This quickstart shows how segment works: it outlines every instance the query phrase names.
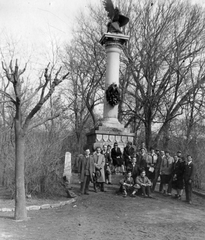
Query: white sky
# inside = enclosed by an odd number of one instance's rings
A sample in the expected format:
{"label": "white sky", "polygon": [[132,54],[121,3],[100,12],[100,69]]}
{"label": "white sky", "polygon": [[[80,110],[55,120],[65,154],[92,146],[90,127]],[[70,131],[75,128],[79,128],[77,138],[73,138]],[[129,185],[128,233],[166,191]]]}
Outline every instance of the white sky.
{"label": "white sky", "polygon": [[44,52],[51,48],[51,42],[54,41],[60,44],[70,40],[71,38],[71,29],[73,26],[74,17],[78,14],[79,8],[85,10],[89,2],[93,3],[100,0],[0,0],[0,48],[5,50],[5,44],[13,42],[13,45],[17,45],[21,50],[21,54],[27,55],[27,59],[31,55]]}
{"label": "white sky", "polygon": [[[80,8],[86,11],[86,8],[89,2],[98,4],[103,0],[0,0],[0,50],[4,49],[5,43],[9,44],[12,40],[19,50],[23,54],[28,58],[28,55],[42,55],[42,53],[51,50],[51,41],[55,41],[60,44],[70,40],[71,38],[71,29],[74,25],[74,18]],[[191,0],[194,2],[205,4],[205,0]]]}
{"label": "white sky", "polygon": [[69,30],[72,26],[72,22],[74,17],[77,13],[79,8],[86,9],[88,2],[94,2],[94,0],[0,0],[0,11],[1,33],[6,34],[10,34],[14,35],[16,34],[22,38],[33,39],[32,41],[35,42],[36,37],[42,40],[49,36],[56,35],[63,39],[69,38]]}

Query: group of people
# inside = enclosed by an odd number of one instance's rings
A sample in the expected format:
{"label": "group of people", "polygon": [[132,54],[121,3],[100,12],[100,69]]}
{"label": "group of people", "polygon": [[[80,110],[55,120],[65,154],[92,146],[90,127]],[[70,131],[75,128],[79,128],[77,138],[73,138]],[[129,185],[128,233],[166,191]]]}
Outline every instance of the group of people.
{"label": "group of people", "polygon": [[184,189],[185,189],[186,201],[191,204],[192,202],[192,189],[194,174],[194,166],[191,155],[187,155],[187,159],[183,158],[181,151],[178,151],[174,157],[171,156],[169,151],[165,151],[157,149],[151,148],[149,153],[144,145],[142,145],[138,152],[131,142],[127,143],[122,152],[117,143],[115,141],[113,148],[109,145],[104,145],[103,148],[97,147],[94,153],[91,156],[89,148],[85,151],[85,155],[81,155],[79,159],[78,168],[79,177],[81,185],[80,192],[82,194],[89,194],[88,191],[89,183],[92,182],[94,187],[95,192],[99,191],[105,191],[104,184],[112,184],[112,174],[123,174],[124,176],[120,183],[120,190],[125,198],[129,193],[131,197],[135,197],[136,193],[141,194],[145,197],[151,197],[151,192],[155,191],[157,182],[160,180],[159,191],[165,195],[170,196],[172,195],[172,191],[174,188],[176,192],[175,197],[180,200]]}

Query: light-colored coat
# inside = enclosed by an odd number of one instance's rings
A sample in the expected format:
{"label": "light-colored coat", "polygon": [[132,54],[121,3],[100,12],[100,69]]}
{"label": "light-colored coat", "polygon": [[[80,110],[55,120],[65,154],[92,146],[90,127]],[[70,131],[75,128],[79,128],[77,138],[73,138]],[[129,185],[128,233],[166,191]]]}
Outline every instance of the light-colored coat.
{"label": "light-colored coat", "polygon": [[94,160],[94,164],[96,168],[100,170],[101,174],[100,178],[96,180],[98,181],[96,182],[105,182],[105,173],[104,169],[105,163],[105,159],[104,155],[100,153],[98,156],[96,152],[93,156]]}
{"label": "light-colored coat", "polygon": [[152,184],[150,180],[149,181],[148,177],[144,176],[145,177],[139,176],[137,176],[136,180],[136,184],[138,184],[141,188],[142,184],[146,184],[146,186],[151,186]]}

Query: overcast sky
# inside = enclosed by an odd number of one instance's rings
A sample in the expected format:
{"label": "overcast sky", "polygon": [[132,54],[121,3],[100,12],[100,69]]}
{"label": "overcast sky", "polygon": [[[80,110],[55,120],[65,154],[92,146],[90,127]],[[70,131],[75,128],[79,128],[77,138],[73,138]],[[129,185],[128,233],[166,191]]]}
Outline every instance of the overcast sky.
{"label": "overcast sky", "polygon": [[70,33],[69,29],[71,28],[74,17],[77,13],[79,8],[83,8],[86,9],[88,2],[94,2],[94,0],[0,0],[0,14],[1,30],[1,34],[8,35],[12,34],[13,35],[24,38],[27,40],[35,41],[36,37],[42,40],[49,36],[55,35],[61,38],[65,39],[70,37]]}
{"label": "overcast sky", "polygon": [[0,49],[6,49],[5,45],[12,42],[21,50],[21,54],[24,54],[28,59],[28,55],[40,54],[50,48],[51,41],[55,41],[61,44],[71,39],[71,31],[73,24],[74,18],[77,14],[80,8],[86,9],[89,2],[93,3],[101,0],[0,0],[0,35],[1,33],[0,42]]}
{"label": "overcast sky", "polygon": [[[78,12],[80,8],[86,9],[89,2],[99,4],[101,0],[0,0],[0,31],[1,35],[0,40],[0,46],[2,49],[3,43],[11,41],[12,38],[15,43],[18,43],[18,46],[21,45],[26,55],[35,52],[42,51],[42,49],[46,50],[50,46],[50,42],[54,40],[60,43],[65,42],[71,39],[71,29],[73,25],[73,21],[75,16]],[[192,0],[196,2],[205,3],[205,0]]]}

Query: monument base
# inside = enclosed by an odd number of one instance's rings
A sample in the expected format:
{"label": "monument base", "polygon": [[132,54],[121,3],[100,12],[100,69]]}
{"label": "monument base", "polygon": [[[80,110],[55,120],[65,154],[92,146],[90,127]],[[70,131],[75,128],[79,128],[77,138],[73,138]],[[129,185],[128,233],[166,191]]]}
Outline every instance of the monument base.
{"label": "monument base", "polygon": [[93,129],[88,133],[87,134],[87,142],[86,146],[91,150],[92,153],[96,148],[97,147],[103,147],[103,145],[111,145],[112,149],[115,141],[116,142],[117,142],[119,147],[123,150],[127,143],[129,141],[133,143],[134,138],[135,134],[134,133],[130,133],[129,129],[124,128],[124,127],[121,129],[116,128],[116,126],[112,128],[107,127],[103,126],[99,126],[99,128],[97,129]]}

